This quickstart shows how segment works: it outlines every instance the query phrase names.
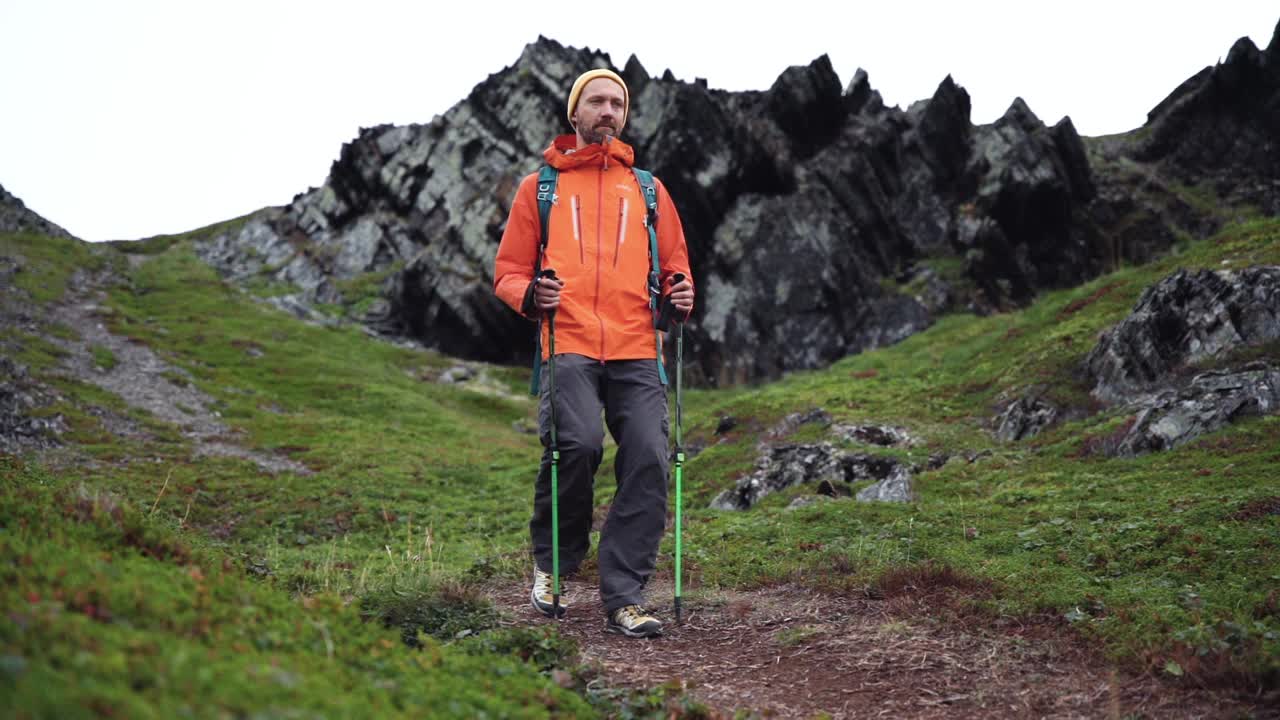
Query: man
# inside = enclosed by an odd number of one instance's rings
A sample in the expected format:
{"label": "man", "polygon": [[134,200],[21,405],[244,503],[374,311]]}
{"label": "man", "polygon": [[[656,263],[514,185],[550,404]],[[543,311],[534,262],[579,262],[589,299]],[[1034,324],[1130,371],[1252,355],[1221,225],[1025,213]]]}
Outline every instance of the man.
{"label": "man", "polygon": [[[531,602],[537,611],[553,615],[550,474],[551,401],[556,403],[559,476],[560,549],[562,576],[573,574],[587,554],[592,520],[594,474],[603,456],[601,413],[618,447],[615,465],[617,489],[598,544],[600,595],[607,615],[606,630],[634,637],[661,635],[662,623],[643,609],[643,588],[653,572],[665,521],[669,450],[667,408],[650,300],[650,247],[644,193],[632,170],[633,149],[618,139],[629,115],[629,92],[621,76],[600,68],[580,75],[568,95],[567,114],[574,133],[558,136],[544,152],[545,162],[559,171],[547,228],[547,244],[540,258],[541,230],[538,202],[538,172],[525,177],[517,191],[495,261],[495,293],[510,306],[533,320],[555,313],[556,374],[554,399],[544,376],[539,411],[543,456],[535,487],[531,534],[535,564]],[[695,297],[679,215],[663,185],[655,180],[657,241],[663,301],[687,318]],[[535,267],[555,270],[556,278],[535,277]],[[548,323],[542,323],[542,353],[548,354]]]}

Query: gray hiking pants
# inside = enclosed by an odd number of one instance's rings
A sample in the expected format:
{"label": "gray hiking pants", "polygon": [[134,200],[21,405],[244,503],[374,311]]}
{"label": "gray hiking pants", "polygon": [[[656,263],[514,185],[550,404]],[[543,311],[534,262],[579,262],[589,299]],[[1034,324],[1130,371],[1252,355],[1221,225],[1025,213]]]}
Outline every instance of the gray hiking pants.
{"label": "gray hiking pants", "polygon": [[[669,459],[667,397],[654,360],[626,360],[602,362],[579,355],[568,354],[556,356],[557,439],[561,457],[558,472],[561,576],[575,572],[587,553],[592,522],[594,475],[604,455],[601,413],[618,447],[615,464],[617,488],[601,535],[598,551],[601,597],[607,613],[626,605],[643,603],[643,588],[654,570],[658,548],[665,526]],[[544,451],[534,493],[534,509],[530,526],[535,562],[544,572],[552,572],[551,493],[551,422],[549,366],[544,363],[539,417],[540,433]]]}

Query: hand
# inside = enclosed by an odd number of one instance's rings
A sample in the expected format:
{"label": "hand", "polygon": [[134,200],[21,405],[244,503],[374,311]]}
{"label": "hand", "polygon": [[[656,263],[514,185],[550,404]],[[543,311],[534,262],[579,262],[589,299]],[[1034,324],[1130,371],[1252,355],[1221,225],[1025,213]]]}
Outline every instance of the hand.
{"label": "hand", "polygon": [[673,307],[680,312],[686,315],[692,310],[694,299],[694,292],[692,283],[686,278],[671,286],[668,297]]}
{"label": "hand", "polygon": [[545,277],[538,277],[535,281],[534,299],[536,307],[541,311],[548,312],[556,310],[560,302],[560,293],[564,286],[563,282],[557,279]]}

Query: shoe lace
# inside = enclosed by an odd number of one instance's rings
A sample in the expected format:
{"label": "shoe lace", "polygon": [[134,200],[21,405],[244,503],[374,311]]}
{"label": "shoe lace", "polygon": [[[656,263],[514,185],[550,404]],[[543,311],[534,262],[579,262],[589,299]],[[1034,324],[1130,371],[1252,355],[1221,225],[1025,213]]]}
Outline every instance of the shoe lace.
{"label": "shoe lace", "polygon": [[[534,584],[540,591],[551,595],[554,587],[552,574],[540,570],[535,567],[535,573]],[[562,596],[565,592],[568,584],[562,576],[560,582],[560,588]]]}
{"label": "shoe lace", "polygon": [[639,605],[630,605],[619,608],[618,615],[618,621],[627,624],[635,624],[648,613]]}

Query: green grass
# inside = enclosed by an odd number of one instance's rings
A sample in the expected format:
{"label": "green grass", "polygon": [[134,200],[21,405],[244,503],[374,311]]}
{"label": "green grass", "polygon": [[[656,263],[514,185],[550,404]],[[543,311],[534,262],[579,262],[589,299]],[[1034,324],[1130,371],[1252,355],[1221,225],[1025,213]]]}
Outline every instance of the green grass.
{"label": "green grass", "polygon": [[[1275,600],[1280,584],[1280,516],[1234,520],[1242,507],[1275,496],[1274,467],[1280,460],[1280,416],[1248,420],[1171,452],[1122,461],[1082,455],[1091,438],[1108,435],[1127,417],[1120,411],[1096,412],[1078,369],[1100,332],[1124,318],[1144,288],[1178,268],[1215,268],[1280,263],[1280,221],[1245,223],[1146,267],[1125,269],[1074,289],[1046,294],[1025,311],[990,317],[952,316],[895,346],[842,360],[826,370],[798,374],[762,388],[688,394],[689,435],[706,441],[721,415],[730,414],[758,430],[789,413],[823,406],[838,421],[902,424],[926,443],[899,456],[922,464],[929,453],[992,450],[992,455],[971,464],[958,457],[940,471],[918,476],[919,502],[904,506],[870,506],[843,501],[787,511],[789,500],[806,489],[772,495],[749,513],[692,510],[686,536],[695,580],[710,586],[752,586],[802,578],[836,588],[872,587],[890,569],[929,562],[995,581],[1002,590],[987,603],[994,612],[1020,614],[1056,613],[1101,642],[1118,658],[1161,666],[1168,658],[1197,658],[1201,670],[1273,679],[1280,670],[1280,619]],[[1033,389],[1088,416],[1022,444],[999,445],[987,430],[999,403]],[[754,433],[735,431],[686,465],[686,485],[700,506],[748,470],[756,454]],[[1233,355],[1232,362],[1258,356],[1266,349],[1250,348]]]}
{"label": "green grass", "polygon": [[120,265],[120,258],[107,247],[94,245],[71,238],[53,237],[28,233],[0,233],[0,255],[18,258],[20,268],[13,278],[14,285],[38,303],[47,303],[61,299],[74,272],[78,269],[90,272],[101,270],[109,263]]}
{"label": "green grass", "polygon": [[[631,697],[600,689],[561,694],[544,673],[571,653],[557,637],[495,635],[485,604],[474,602],[473,583],[493,579],[521,587],[528,569],[527,520],[539,441],[512,428],[536,415],[524,392],[526,368],[489,368],[497,393],[429,382],[453,360],[369,339],[354,327],[312,327],[252,300],[195,258],[188,237],[151,243],[146,263],[129,270],[115,251],[31,236],[0,235],[0,247],[26,259],[20,285],[43,303],[59,298],[74,266],[112,266],[122,274],[101,317],[114,333],[149,347],[177,368],[165,376],[203,390],[240,445],[302,462],[312,474],[270,474],[246,459],[193,456],[187,437],[106,392],[56,374],[62,351],[40,335],[5,327],[0,343],[63,397],[44,412],[63,414],[81,461],[55,472],[5,458],[4,533],[4,610],[25,620],[1,633],[0,688],[30,715],[84,714],[105,706],[124,714],[177,714],[196,703],[230,713],[270,712],[279,702],[328,715],[350,714],[347,696],[395,714],[422,707],[423,694],[471,675],[490,685],[493,714],[554,712],[575,715],[662,712],[665,691]],[[686,589],[695,595],[788,581],[841,592],[875,589],[896,571],[935,567],[984,580],[993,591],[970,599],[981,613],[1057,616],[1122,661],[1206,679],[1231,675],[1271,684],[1279,671],[1280,516],[1247,511],[1278,494],[1270,472],[1280,461],[1280,416],[1249,420],[1167,453],[1120,461],[1088,453],[1089,447],[1127,421],[1122,411],[1094,408],[1077,370],[1099,333],[1125,316],[1143,288],[1179,267],[1231,267],[1280,262],[1280,221],[1243,223],[1148,266],[1121,270],[1075,289],[1048,293],[1024,311],[981,318],[956,314],[900,344],[759,387],[687,392],[685,444],[706,447],[686,464]],[[942,470],[917,476],[918,503],[870,506],[845,499],[786,510],[803,487],[772,495],[748,513],[711,511],[706,504],[755,466],[759,437],[787,414],[823,407],[839,422],[876,422],[906,427],[922,444],[908,449],[855,448],[920,464],[937,452],[954,456]],[[1001,403],[1034,389],[1081,417],[1020,444],[993,441],[988,424]],[[107,431],[103,410],[129,419],[145,432],[127,442]],[[611,447],[598,477],[596,504],[607,503],[613,490]],[[123,519],[83,509],[85,492],[125,508]],[[110,620],[84,612],[91,597],[106,598]],[[806,424],[792,440],[822,441],[822,427]],[[722,438],[713,433],[724,414],[740,423]],[[808,640],[799,629],[777,639],[785,646]],[[672,549],[668,538],[658,563],[669,574]],[[421,612],[432,603],[448,609],[441,617]],[[66,337],[69,329],[48,327],[42,333]],[[1269,353],[1253,347],[1234,360]],[[961,454],[990,453],[970,464]]]}
{"label": "green grass", "polygon": [[0,545],[7,560],[0,569],[0,594],[9,620],[0,626],[4,662],[0,670],[0,695],[16,717],[236,715],[304,713],[308,715],[418,717],[426,707],[447,716],[588,717],[596,714],[583,697],[555,686],[536,666],[522,661],[521,654],[536,654],[545,665],[563,666],[571,649],[549,642],[547,633],[495,633],[477,625],[487,644],[468,648],[434,639],[443,625],[417,627],[412,650],[401,641],[397,629],[362,620],[357,610],[333,594],[316,594],[299,603],[280,589],[247,577],[223,554],[203,549],[109,493],[65,482],[7,456],[0,456],[0,481],[6,499],[0,509]]}
{"label": "green grass", "polygon": [[108,348],[103,346],[95,345],[90,348],[90,353],[96,366],[101,368],[107,372],[117,367],[118,361],[114,353]]}

